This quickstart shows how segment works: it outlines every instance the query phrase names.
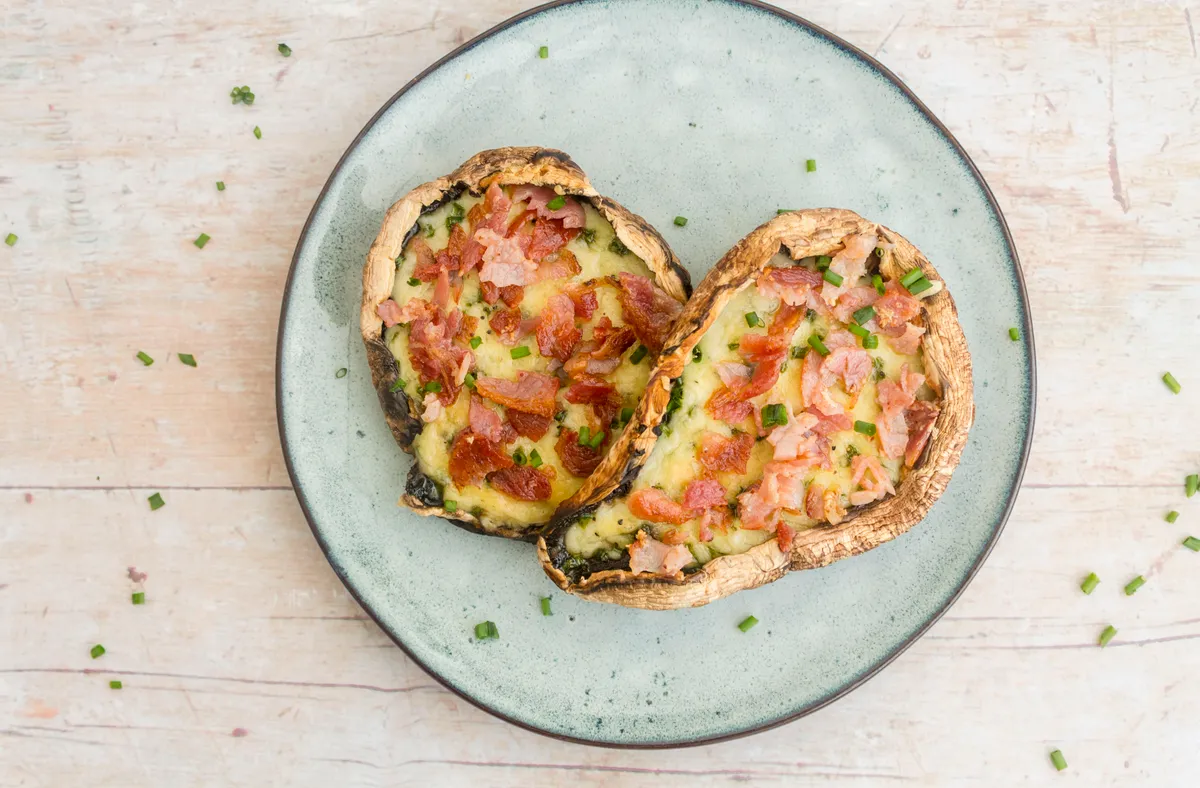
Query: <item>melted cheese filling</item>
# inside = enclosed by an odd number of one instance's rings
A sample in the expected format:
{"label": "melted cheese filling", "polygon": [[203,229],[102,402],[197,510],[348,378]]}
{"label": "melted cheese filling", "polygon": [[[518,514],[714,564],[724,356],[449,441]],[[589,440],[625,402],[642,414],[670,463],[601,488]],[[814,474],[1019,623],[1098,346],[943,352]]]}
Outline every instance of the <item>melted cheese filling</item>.
{"label": "melted cheese filling", "polygon": [[[577,430],[590,422],[591,406],[565,402],[565,385],[558,390],[558,409],[566,414],[537,442],[521,437],[505,447],[511,454],[521,449],[527,457],[535,449],[543,460],[542,471],[552,467],[551,496],[545,501],[522,501],[509,496],[487,484],[458,488],[450,478],[448,467],[450,446],[455,436],[468,424],[470,389],[465,387],[453,404],[435,421],[426,424],[412,444],[420,470],[443,487],[443,499],[456,501],[458,509],[521,525],[543,522],[551,516],[559,503],[577,491],[584,480],[571,474],[560,462],[555,447],[561,425]],[[524,317],[535,317],[543,310],[548,299],[571,284],[625,272],[653,278],[647,264],[631,252],[621,255],[609,248],[616,235],[611,224],[586,201],[581,201],[586,214],[585,230],[563,247],[574,254],[582,270],[574,277],[549,280],[525,287],[519,307]],[[517,360],[511,357],[512,348],[495,338],[487,322],[495,310],[508,307],[502,300],[491,306],[482,300],[478,274],[467,275],[457,307],[464,313],[480,320],[475,334],[482,340],[474,352],[474,375],[514,379],[519,370],[551,374],[550,359],[542,356],[532,333],[515,346],[529,348],[531,354]],[[647,384],[651,368],[649,356],[633,364],[630,357],[640,345],[636,343],[624,354],[620,367],[603,377],[622,395],[625,407],[633,407]],[[435,254],[446,247],[449,239],[447,220],[457,203],[465,214],[484,199],[466,193],[420,218],[418,232]],[[398,363],[404,391],[416,403],[423,401],[419,377],[408,356],[408,326],[399,325],[386,329],[385,341]],[[432,299],[434,283],[410,283],[416,261],[405,246],[405,255],[398,260],[392,299],[402,306],[411,298]],[[575,321],[587,340],[596,321],[607,315],[616,327],[624,323],[615,287],[596,286],[598,307],[589,321]],[[523,213],[524,203],[512,207],[509,221]],[[502,407],[489,403],[503,417]],[[590,245],[584,239],[594,232]]]}
{"label": "melted cheese filling", "polygon": [[[690,482],[701,477],[704,470],[697,460],[700,433],[708,431],[729,437],[734,429],[704,409],[710,397],[723,386],[715,365],[723,361],[743,362],[736,348],[741,337],[748,333],[765,333],[765,329],[748,327],[745,315],[754,311],[769,327],[780,299],[760,295],[752,281],[730,300],[696,347],[700,349],[701,361],[691,360],[683,370],[682,405],[671,417],[629,493],[656,486],[677,502]],[[743,529],[735,514],[728,529],[713,528],[713,540],[704,543],[699,537],[699,520],[693,520],[680,526],[648,523],[631,514],[625,497],[602,504],[591,518],[572,525],[564,537],[568,553],[583,558],[605,558],[615,560],[643,528],[656,537],[669,530],[683,529],[697,565],[718,556],[743,552],[774,537],[772,531]],[[903,475],[903,460],[884,458],[877,439],[848,429],[830,435],[832,470],[813,469],[805,481],[840,489],[842,506],[849,509],[848,496],[852,489],[851,459],[855,453],[877,457],[896,485]],[[797,414],[803,410],[801,382],[802,353],[813,352],[807,343],[813,332],[820,337],[845,326],[834,319],[810,311],[791,337],[791,351],[777,383],[768,391],[749,401],[761,407],[769,402],[786,401]],[[874,421],[880,410],[876,400],[877,374],[896,381],[904,364],[913,372],[924,373],[922,352],[909,356],[897,354],[882,336],[876,349],[867,351],[879,371],[869,376],[854,405],[838,383],[830,389],[832,397],[844,405],[852,420]],[[763,466],[773,458],[774,447],[762,437],[754,445],[745,474],[719,473],[715,477],[725,487],[727,500],[733,503],[740,492],[763,476]],[[785,511],[781,519],[798,532],[818,524],[805,514]],[[795,265],[781,253],[771,261],[777,266]],[[859,282],[869,286],[869,277]]]}

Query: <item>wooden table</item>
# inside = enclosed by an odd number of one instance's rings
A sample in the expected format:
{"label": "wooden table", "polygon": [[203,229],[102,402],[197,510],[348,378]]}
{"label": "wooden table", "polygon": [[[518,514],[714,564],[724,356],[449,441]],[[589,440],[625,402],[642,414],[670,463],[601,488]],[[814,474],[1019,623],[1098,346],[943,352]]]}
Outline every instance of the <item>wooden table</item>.
{"label": "wooden table", "polygon": [[[523,8],[520,0],[432,3],[403,0],[267,1],[139,4],[10,0],[0,12],[0,235],[19,234],[15,248],[0,246],[0,785],[680,785],[743,783],[856,786],[1037,784],[1195,786],[1200,762],[1200,556],[1178,546],[1189,532],[1200,535],[1200,507],[1183,497],[1183,475],[1200,468],[1195,419],[1200,390],[1196,321],[1200,292],[1200,138],[1197,134],[1199,10],[1172,1],[892,0],[784,4],[874,54],[906,80],[963,142],[997,193],[1022,254],[1037,328],[1040,384],[1036,440],[1023,491],[1003,539],[959,604],[889,669],[829,709],[765,734],[699,749],[636,753],[572,745],[526,732],[471,707],[414,666],[351,600],[318,550],[290,488],[277,436],[273,391],[276,318],[292,249],[315,196],[346,145],[390,94],[437,57]],[[148,572],[145,607],[130,605],[129,565]],[[238,83],[255,88],[255,106],[231,108],[227,90]],[[1077,589],[1088,570],[1105,581],[1090,598]],[[1071,768],[1057,775],[1046,754],[1061,747]],[[1121,631],[1106,650],[1094,644],[1109,621]],[[1177,398],[1158,379],[1170,368],[1184,385]],[[1141,572],[1149,583],[1133,598],[1120,587]],[[160,490],[168,508],[151,513],[145,499]],[[191,245],[201,231],[215,239],[205,255]],[[199,368],[179,364],[176,352],[195,354]],[[94,662],[87,651],[99,642],[110,652]],[[289,60],[275,52],[279,40],[296,50]],[[133,356],[141,349],[157,360],[145,368]]]}

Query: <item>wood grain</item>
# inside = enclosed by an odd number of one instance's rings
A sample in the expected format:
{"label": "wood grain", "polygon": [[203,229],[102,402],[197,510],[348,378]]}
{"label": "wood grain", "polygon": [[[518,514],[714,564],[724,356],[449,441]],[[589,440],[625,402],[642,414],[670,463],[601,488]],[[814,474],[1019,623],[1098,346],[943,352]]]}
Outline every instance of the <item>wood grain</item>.
{"label": "wood grain", "polygon": [[[1200,514],[1182,495],[1182,476],[1200,466],[1191,420],[1200,400],[1194,353],[1200,286],[1200,138],[1196,137],[1200,6],[1171,1],[857,0],[840,3],[782,3],[883,59],[959,137],[997,193],[1022,255],[1037,329],[1040,415],[1025,489],[998,549],[955,608],[889,669],[829,709],[783,728],[730,743],[673,752],[621,752],[561,744],[495,720],[448,693],[406,659],[347,596],[317,549],[288,486],[273,418],[273,356],[279,301],[295,239],[327,174],[360,127],[399,86],[456,45],[523,8],[515,0],[432,4],[401,0],[120,5],[84,0],[54,4],[15,0],[0,10],[0,231],[21,237],[0,253],[0,785],[24,785],[774,785],[1192,785],[1197,772],[1200,558],[1176,546]],[[145,608],[128,605],[128,564],[150,572]],[[225,93],[236,83],[255,86],[256,105],[230,111]],[[1071,769],[1055,775],[1045,754],[1061,746]],[[1091,645],[1109,621],[1121,631],[1106,650]],[[1091,598],[1076,589],[1088,570],[1104,580]],[[1173,398],[1158,379],[1170,368],[1185,388]],[[1140,572],[1150,581],[1131,599],[1119,587]],[[168,508],[149,513],[144,497],[162,489]],[[199,370],[178,364],[178,351],[196,354]],[[86,650],[98,641],[110,652],[93,662]],[[139,349],[157,359],[148,369],[132,360]],[[1184,513],[1174,527],[1161,520],[1169,507]],[[213,237],[203,251],[190,243],[202,231]],[[296,51],[287,61],[274,51],[279,40]]]}

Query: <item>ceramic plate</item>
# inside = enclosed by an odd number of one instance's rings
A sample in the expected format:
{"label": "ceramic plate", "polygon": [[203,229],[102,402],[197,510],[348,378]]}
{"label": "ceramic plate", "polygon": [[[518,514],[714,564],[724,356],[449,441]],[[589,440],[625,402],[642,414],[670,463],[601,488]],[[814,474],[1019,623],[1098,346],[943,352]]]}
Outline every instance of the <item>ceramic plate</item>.
{"label": "ceramic plate", "polygon": [[[1034,377],[1030,325],[1017,257],[995,201],[956,140],[894,76],[846,42],[776,9],[726,0],[584,0],[541,7],[500,25],[433,66],[393,97],[352,144],[325,187],[299,240],[283,304],[278,351],[278,409],[285,454],[299,500],[333,568],[362,605],[411,657],[448,687],[492,713],[534,730],[587,742],[626,746],[684,745],[734,736],[802,716],[849,691],[893,659],[946,610],[981,564],[1006,520],[1024,465],[1032,424]],[[975,364],[977,419],[953,483],[925,521],[906,535],[867,554],[691,610],[652,613],[591,603],[563,595],[542,575],[531,545],[473,535],[440,520],[418,517],[397,506],[409,462],[393,442],[373,391],[358,328],[361,268],[387,207],[410,188],[449,171],[481,148],[533,144],[564,149],[582,166],[598,189],[656,224],[699,283],[707,268],[743,235],[783,208],[842,206],[892,227],[913,241],[934,262],[957,302]],[[500,640],[475,643],[472,626],[485,619],[497,622]],[[762,622],[747,634],[735,627],[750,612]],[[537,599],[552,596],[554,616],[542,617]],[[1021,327],[1022,342],[1009,341],[1008,327]],[[671,224],[677,214],[689,218],[685,229]]]}

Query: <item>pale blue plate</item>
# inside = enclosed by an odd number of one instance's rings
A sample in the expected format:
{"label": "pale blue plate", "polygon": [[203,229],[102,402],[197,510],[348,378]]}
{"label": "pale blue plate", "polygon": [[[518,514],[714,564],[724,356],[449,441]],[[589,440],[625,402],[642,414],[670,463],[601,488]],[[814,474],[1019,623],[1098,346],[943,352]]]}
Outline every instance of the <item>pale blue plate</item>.
{"label": "pale blue plate", "polygon": [[[1033,430],[1034,374],[1031,326],[1015,250],[993,197],[956,140],[894,76],[846,42],[776,9],[726,0],[585,0],[542,7],[511,20],[458,49],[401,90],[354,141],[325,187],[299,240],[283,304],[278,351],[278,410],[285,454],[300,502],[335,571],[364,607],[410,656],[446,685],[480,707],[533,730],[582,741],[623,746],[684,745],[734,736],[796,718],[834,700],[875,673],[921,635],[957,597],[990,550],[1011,508]],[[371,385],[358,327],[361,267],[387,207],[411,187],[445,173],[482,148],[533,144],[564,149],[587,171],[596,187],[658,226],[697,281],[728,247],[780,208],[842,206],[884,223],[910,238],[936,264],[957,302],[975,364],[977,418],[962,463],[927,520],[899,539],[861,556],[692,610],[659,614],[585,602],[560,594],[542,574],[530,545],[475,535],[397,507],[408,463],[389,434]],[[486,619],[498,624],[499,641],[473,642],[472,626]],[[750,612],[762,622],[747,634],[735,627]],[[538,597],[552,596],[554,616],[542,617]],[[1022,342],[1009,341],[1008,327],[1020,327]],[[689,218],[685,229],[671,224],[676,214]]]}

